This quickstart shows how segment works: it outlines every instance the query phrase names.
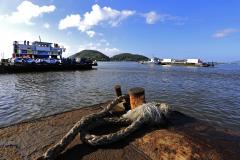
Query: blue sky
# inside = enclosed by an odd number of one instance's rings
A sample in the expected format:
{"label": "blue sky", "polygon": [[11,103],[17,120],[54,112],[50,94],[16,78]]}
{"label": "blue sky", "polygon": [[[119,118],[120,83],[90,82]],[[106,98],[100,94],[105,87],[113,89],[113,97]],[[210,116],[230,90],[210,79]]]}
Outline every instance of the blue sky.
{"label": "blue sky", "polygon": [[99,0],[69,0],[65,1],[53,0],[31,0],[27,1],[17,0],[13,1],[5,0],[1,0],[0,5],[0,56],[10,57],[12,52],[12,41],[17,40],[21,41],[28,40],[32,41],[37,40],[40,34],[42,41],[58,42],[66,47],[67,50],[64,56],[68,56],[84,49],[96,49],[110,56],[124,52],[128,52],[145,55],[151,58],[153,56],[164,58],[177,58],[181,59],[190,58],[200,58],[206,61],[229,61],[240,60],[240,1],[236,0],[203,0],[199,1],[189,0],[109,0]]}

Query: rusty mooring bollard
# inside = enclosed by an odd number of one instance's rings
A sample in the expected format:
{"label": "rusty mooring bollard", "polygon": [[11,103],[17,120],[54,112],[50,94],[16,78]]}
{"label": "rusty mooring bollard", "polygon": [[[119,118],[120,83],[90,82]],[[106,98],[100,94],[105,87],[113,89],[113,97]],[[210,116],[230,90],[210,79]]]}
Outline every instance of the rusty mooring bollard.
{"label": "rusty mooring bollard", "polygon": [[[125,101],[122,103],[118,104],[118,108],[121,108],[123,106],[125,111],[127,111],[131,109],[130,106],[130,102],[129,98],[125,98]],[[118,97],[122,95],[121,86],[119,85],[115,85],[114,88],[116,96]]]}
{"label": "rusty mooring bollard", "polygon": [[122,95],[121,86],[119,85],[115,85],[115,88],[114,86],[116,96],[118,97]]}
{"label": "rusty mooring bollard", "polygon": [[136,87],[135,88],[131,88],[128,92],[129,93],[130,101],[131,109],[133,109],[140,105],[143,105],[141,104],[145,103],[145,92],[144,88]]}

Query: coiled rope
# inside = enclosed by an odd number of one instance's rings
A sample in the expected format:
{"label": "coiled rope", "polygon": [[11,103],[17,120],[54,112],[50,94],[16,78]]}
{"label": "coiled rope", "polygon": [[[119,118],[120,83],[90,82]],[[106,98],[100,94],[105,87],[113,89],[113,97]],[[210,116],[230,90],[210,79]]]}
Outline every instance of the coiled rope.
{"label": "coiled rope", "polygon": [[[134,109],[129,111],[125,114],[118,118],[105,118],[110,115],[110,111],[111,112],[114,106],[121,102],[129,96],[127,95],[123,95],[116,98],[104,109],[98,113],[94,113],[84,117],[74,125],[74,127],[54,146],[48,149],[45,154],[38,159],[50,160],[55,159],[67,146],[74,138],[80,131],[80,136],[82,141],[89,144],[94,146],[107,144],[115,142],[126,137],[136,130],[140,128],[141,125],[146,124],[154,124],[152,125],[160,124],[164,124],[166,115],[168,114],[169,108],[166,104],[162,103],[157,103],[153,102],[144,104]],[[106,135],[99,136],[93,135],[88,134],[88,131],[104,124],[112,124],[125,125],[129,125],[129,126],[117,132]]]}

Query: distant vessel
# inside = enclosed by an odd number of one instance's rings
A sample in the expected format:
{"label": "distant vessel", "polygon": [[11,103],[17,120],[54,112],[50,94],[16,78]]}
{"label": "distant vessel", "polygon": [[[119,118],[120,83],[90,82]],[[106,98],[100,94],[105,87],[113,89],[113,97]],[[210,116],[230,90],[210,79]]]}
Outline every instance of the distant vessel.
{"label": "distant vessel", "polygon": [[139,63],[144,64],[150,64],[167,65],[171,65],[188,66],[192,66],[203,67],[207,67],[214,66],[214,63],[213,62],[209,63],[206,63],[202,61],[199,59],[185,59],[181,60],[177,59],[160,59],[155,57],[153,58],[149,61],[142,61]]}
{"label": "distant vessel", "polygon": [[202,61],[199,59],[185,59],[187,60],[183,59],[185,60],[169,59],[164,59],[159,63],[162,65],[173,65],[188,66],[192,66],[203,67],[207,67],[214,66],[214,64],[212,63],[206,63]]}
{"label": "distant vessel", "polygon": [[144,64],[160,64],[161,61],[162,60],[156,57],[151,58],[150,60],[146,61],[139,61],[139,63]]}
{"label": "distant vessel", "polygon": [[65,52],[65,49],[62,45],[61,47],[56,43],[43,42],[39,41],[35,41],[31,43],[30,42],[25,40],[25,41],[21,42],[15,41],[13,43],[13,51],[12,58],[8,59],[2,59],[1,62],[0,69],[0,73],[11,73],[20,72],[37,71],[68,70],[91,69],[92,69],[92,66],[96,66],[97,65],[96,61],[93,62],[92,60],[84,58],[76,59],[63,58],[61,53]]}

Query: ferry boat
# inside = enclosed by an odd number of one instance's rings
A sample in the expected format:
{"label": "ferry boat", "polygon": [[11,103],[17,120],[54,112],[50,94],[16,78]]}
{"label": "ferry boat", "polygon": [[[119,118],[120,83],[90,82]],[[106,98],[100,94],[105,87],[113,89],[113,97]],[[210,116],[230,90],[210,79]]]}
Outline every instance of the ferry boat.
{"label": "ferry boat", "polygon": [[77,59],[63,58],[61,53],[65,52],[65,48],[62,46],[60,46],[56,43],[43,42],[39,41],[35,41],[31,43],[30,42],[26,40],[22,42],[16,41],[13,42],[13,51],[12,58],[8,59],[3,59],[1,60],[0,69],[0,73],[10,73],[21,72],[44,71],[48,71],[75,70],[88,69],[92,69],[92,66],[97,66],[97,65],[96,61],[93,62],[92,60],[85,58],[80,58],[76,60]]}

